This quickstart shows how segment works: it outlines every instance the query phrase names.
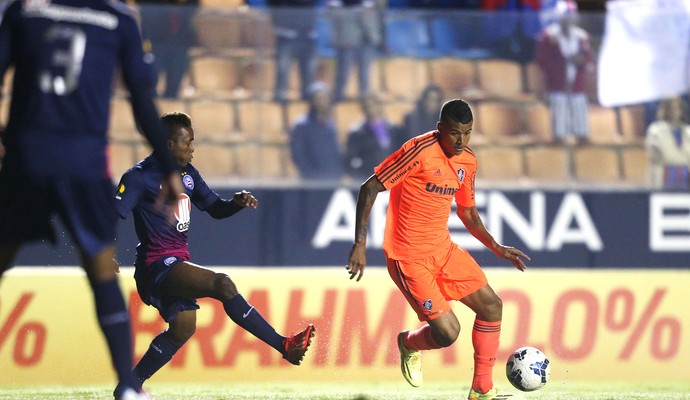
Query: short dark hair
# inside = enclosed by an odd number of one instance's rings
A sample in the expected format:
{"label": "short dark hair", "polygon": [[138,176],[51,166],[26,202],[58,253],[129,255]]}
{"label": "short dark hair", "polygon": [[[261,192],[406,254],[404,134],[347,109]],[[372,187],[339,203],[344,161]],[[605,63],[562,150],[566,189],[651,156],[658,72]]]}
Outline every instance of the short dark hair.
{"label": "short dark hair", "polygon": [[163,115],[160,119],[164,126],[168,132],[169,139],[175,141],[179,135],[179,127],[190,128],[192,127],[191,117],[187,114],[183,112],[171,112]]}
{"label": "short dark hair", "polygon": [[473,116],[472,111],[468,103],[461,99],[453,99],[444,103],[440,112],[439,119],[441,122],[448,121],[458,122],[463,124],[467,124],[473,121]]}

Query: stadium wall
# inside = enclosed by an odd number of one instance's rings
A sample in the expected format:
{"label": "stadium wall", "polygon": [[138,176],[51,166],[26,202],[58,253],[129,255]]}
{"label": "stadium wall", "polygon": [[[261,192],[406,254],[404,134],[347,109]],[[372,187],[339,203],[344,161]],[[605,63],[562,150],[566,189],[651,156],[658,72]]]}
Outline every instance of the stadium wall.
{"label": "stadium wall", "polygon": [[[281,332],[288,334],[311,322],[317,325],[317,336],[301,367],[294,367],[283,361],[275,351],[232,323],[218,303],[201,299],[197,333],[154,378],[152,382],[224,383],[245,381],[364,382],[392,381],[407,386],[400,375],[395,334],[421,325],[383,268],[368,268],[361,282],[350,281],[344,268],[223,268],[235,281],[248,300]],[[684,309],[690,301],[690,272],[686,270],[617,269],[597,270],[567,269],[531,269],[524,273],[510,268],[487,268],[488,279],[504,301],[504,316],[500,352],[494,372],[497,383],[506,387],[503,365],[510,351],[525,345],[537,346],[548,355],[552,364],[552,381],[688,381],[689,337],[690,315]],[[84,274],[76,267],[57,268],[14,268],[3,278],[0,299],[0,385],[107,384],[115,380],[94,316],[92,297]],[[425,380],[469,382],[472,370],[471,313],[458,302],[453,305],[463,328],[459,340],[448,349],[424,353]],[[138,298],[132,276],[132,268],[122,270],[120,279],[129,302],[136,356],[141,358],[153,336],[165,328],[155,309],[143,305]]]}
{"label": "stadium wall", "polygon": [[[540,268],[690,268],[690,194],[642,191],[534,190],[486,190],[476,192],[476,203],[485,223],[498,241],[520,248],[531,256],[530,266]],[[194,262],[207,265],[282,266],[345,266],[352,241],[357,191],[352,188],[329,188],[319,189],[301,188],[257,189],[249,188],[261,202],[258,210],[245,210],[228,220],[217,221],[195,209],[192,213],[189,243]],[[28,246],[19,256],[18,265],[78,265],[78,258],[63,229],[58,228],[58,246],[50,247],[43,244]],[[386,265],[381,249],[388,193],[382,192],[371,214],[368,258],[370,265]],[[471,252],[482,266],[507,266],[507,262],[498,259],[465,231],[459,219],[452,211],[449,216],[449,225],[453,239]],[[117,248],[121,265],[133,265],[137,241],[131,218],[119,224]],[[219,191],[223,197],[231,197],[238,188]]]}

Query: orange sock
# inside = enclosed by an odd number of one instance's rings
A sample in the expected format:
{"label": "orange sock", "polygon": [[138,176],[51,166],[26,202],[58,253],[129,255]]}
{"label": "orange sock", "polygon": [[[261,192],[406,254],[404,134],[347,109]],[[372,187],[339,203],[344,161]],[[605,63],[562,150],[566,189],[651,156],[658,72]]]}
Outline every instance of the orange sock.
{"label": "orange sock", "polygon": [[501,325],[501,321],[492,322],[488,322],[475,319],[472,334],[472,340],[474,351],[474,375],[472,385],[472,389],[481,393],[485,393],[493,388],[492,372],[498,350]]}
{"label": "orange sock", "polygon": [[426,325],[414,331],[409,331],[403,338],[403,345],[407,348],[411,350],[426,350],[437,349],[442,347],[435,341],[432,335],[432,330],[430,325]]}

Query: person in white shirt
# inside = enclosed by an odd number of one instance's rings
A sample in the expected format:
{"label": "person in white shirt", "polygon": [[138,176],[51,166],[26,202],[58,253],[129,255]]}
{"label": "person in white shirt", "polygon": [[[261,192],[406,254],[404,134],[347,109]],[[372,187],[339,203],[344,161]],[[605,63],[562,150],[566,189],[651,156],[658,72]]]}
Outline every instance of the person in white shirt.
{"label": "person in white shirt", "polygon": [[577,7],[573,1],[568,0],[557,3],[555,11],[558,17],[557,21],[545,27],[538,40],[535,57],[535,61],[542,71],[547,92],[547,99],[552,115],[552,129],[555,142],[562,142],[573,136],[578,143],[588,142],[589,131],[588,114],[588,101],[586,91],[587,75],[593,68],[593,57],[588,33],[577,25]]}
{"label": "person in white shirt", "polygon": [[690,158],[690,124],[688,124],[687,105],[682,97],[672,97],[661,102],[657,112],[657,120],[648,126],[646,137],[646,146],[649,154],[651,183],[653,187],[659,189],[686,190],[690,189],[690,176],[689,172]]}

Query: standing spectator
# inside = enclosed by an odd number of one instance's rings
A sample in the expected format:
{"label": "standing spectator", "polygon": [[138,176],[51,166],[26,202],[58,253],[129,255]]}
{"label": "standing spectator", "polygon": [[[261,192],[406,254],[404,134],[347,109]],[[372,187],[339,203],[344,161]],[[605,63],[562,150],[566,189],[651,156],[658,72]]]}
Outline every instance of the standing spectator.
{"label": "standing spectator", "polygon": [[148,42],[155,57],[155,63],[159,72],[163,72],[165,76],[165,86],[161,97],[174,99],[178,97],[182,81],[190,66],[189,48],[196,43],[196,33],[193,25],[193,21],[199,6],[199,0],[138,0],[142,21],[142,34]]}
{"label": "standing spectator", "polygon": [[293,60],[297,60],[299,67],[301,96],[303,100],[307,100],[309,86],[315,79],[317,56],[316,8],[317,0],[268,0],[276,41],[276,81],[274,89],[274,101],[283,102],[287,101],[288,81],[289,73]]}
{"label": "standing spectator", "polygon": [[361,124],[356,127],[349,133],[346,148],[345,164],[349,174],[353,179],[365,179],[371,175],[371,171],[393,150],[402,145],[405,140],[400,128],[392,124],[383,114],[382,104],[377,94],[371,93],[359,100],[365,117]]}
{"label": "standing spectator", "polygon": [[296,121],[290,132],[290,143],[293,161],[297,167],[301,178],[309,180],[339,180],[343,173],[342,158],[336,128],[332,114],[330,86],[322,82],[315,82],[310,87],[309,93],[310,103],[308,112]]}
{"label": "standing spectator", "polygon": [[[148,57],[142,51],[142,42],[132,10],[123,4],[104,0],[54,0],[33,2],[15,1],[6,9],[0,28],[0,86],[9,67],[15,70],[7,129],[0,131],[6,153],[0,174],[0,276],[12,267],[16,256],[25,243],[41,241],[55,243],[53,220],[58,217],[63,223],[77,250],[93,296],[95,315],[110,352],[111,363],[123,388],[121,400],[148,399],[132,372],[132,346],[129,314],[117,279],[118,264],[114,258],[117,215],[112,194],[114,190],[107,163],[107,133],[113,78],[118,65],[130,96],[133,112],[154,151],[155,157],[161,168],[158,183],[160,199],[174,200],[182,190],[182,183],[174,162],[152,97],[154,76]],[[102,345],[98,343],[84,344],[92,347]],[[63,299],[53,298],[56,305]]]}
{"label": "standing spectator", "polygon": [[577,25],[578,17],[576,4],[569,0],[563,0],[556,5],[557,21],[547,26],[539,37],[536,52],[536,62],[543,72],[552,119],[552,128],[555,142],[563,142],[569,135],[573,135],[578,143],[587,142],[589,133],[588,118],[588,100],[585,92],[587,73],[593,69],[593,60],[588,33]]}
{"label": "standing spectator", "polygon": [[690,163],[690,126],[688,122],[687,103],[680,97],[674,97],[660,102],[656,120],[647,128],[646,143],[650,160],[650,174],[653,187],[667,189],[686,190],[690,189],[690,176],[688,170]]}
{"label": "standing spectator", "polygon": [[404,134],[407,139],[426,131],[433,130],[438,120],[438,113],[443,103],[443,91],[438,85],[432,84],[426,87],[415,104],[415,108],[404,116]]}
{"label": "standing spectator", "polygon": [[330,0],[328,4],[330,9],[333,31],[333,46],[336,50],[336,72],[334,92],[334,98],[335,102],[343,100],[351,66],[355,62],[357,66],[359,95],[362,96],[368,93],[370,89],[370,68],[379,48],[384,45],[384,26],[382,18],[381,7],[377,0]]}

